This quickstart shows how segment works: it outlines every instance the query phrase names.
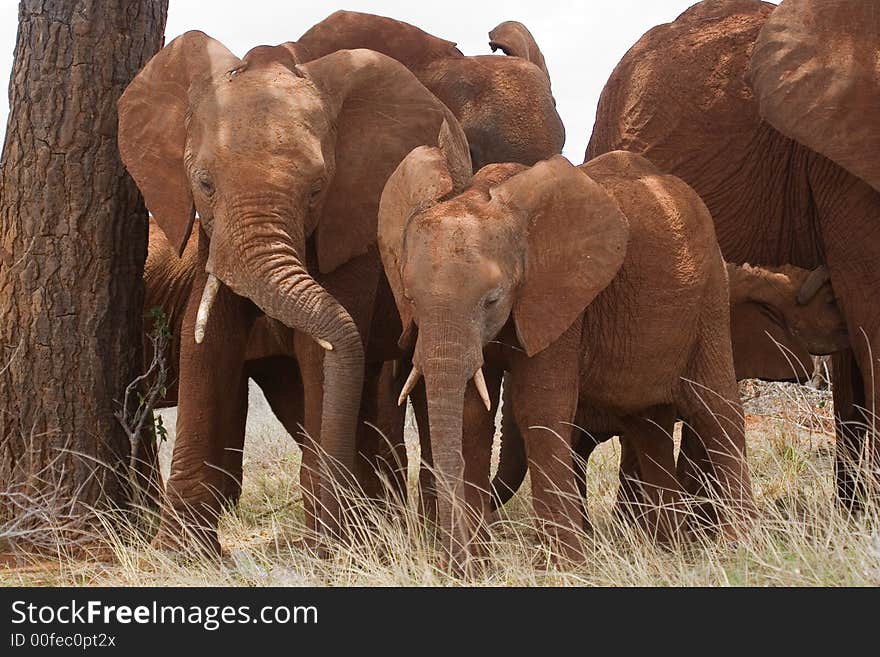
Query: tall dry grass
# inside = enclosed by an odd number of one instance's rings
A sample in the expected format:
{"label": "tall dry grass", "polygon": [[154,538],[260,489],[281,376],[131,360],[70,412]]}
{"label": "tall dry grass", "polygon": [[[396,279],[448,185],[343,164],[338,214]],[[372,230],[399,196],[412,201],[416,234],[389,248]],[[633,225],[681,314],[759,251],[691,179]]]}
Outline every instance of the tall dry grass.
{"label": "tall dry grass", "polygon": [[[106,516],[101,547],[94,559],[66,553],[60,544],[54,558],[0,564],[0,584],[16,586],[25,584],[155,586],[240,585],[273,586],[411,586],[434,585],[525,586],[774,586],[875,586],[880,584],[880,512],[872,503],[863,514],[853,518],[836,506],[833,477],[833,427],[829,397],[796,386],[774,384],[755,397],[746,383],[747,428],[749,457],[759,514],[751,535],[734,544],[707,537],[671,548],[656,546],[641,531],[614,514],[619,446],[616,440],[600,445],[590,461],[588,473],[588,507],[594,530],[583,538],[589,557],[585,565],[573,569],[557,565],[533,529],[528,485],[509,503],[488,529],[488,558],[483,569],[463,577],[440,568],[435,536],[420,518],[416,501],[398,504],[395,513],[387,514],[367,500],[353,500],[358,512],[354,547],[331,546],[330,558],[320,558],[298,541],[304,534],[302,503],[298,484],[299,452],[291,438],[263,411],[251,414],[246,447],[244,491],[238,508],[223,513],[219,528],[225,555],[214,559],[155,550],[131,528]],[[410,456],[417,460],[417,443],[411,439]],[[762,395],[775,397],[771,404],[761,404]],[[162,449],[166,463],[171,444]]]}

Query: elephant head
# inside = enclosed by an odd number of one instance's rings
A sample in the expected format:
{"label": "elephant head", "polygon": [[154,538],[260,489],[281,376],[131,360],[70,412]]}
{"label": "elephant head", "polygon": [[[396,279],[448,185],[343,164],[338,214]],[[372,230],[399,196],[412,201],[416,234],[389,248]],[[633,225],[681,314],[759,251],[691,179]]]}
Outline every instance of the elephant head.
{"label": "elephant head", "polygon": [[565,139],[564,127],[556,109],[546,65],[540,49],[529,31],[520,23],[506,22],[493,29],[490,35],[492,51],[499,49],[511,56],[464,56],[453,42],[438,38],[404,22],[369,14],[347,11],[337,11],[308,30],[297,42],[316,57],[341,48],[368,48],[395,58],[412,70],[427,88],[446,104],[460,122],[467,137],[475,170],[489,163],[516,162],[529,165],[561,152]]}
{"label": "elephant head", "polygon": [[502,50],[506,55],[523,58],[539,67],[549,80],[549,73],[542,53],[530,31],[522,23],[515,21],[505,21],[494,28],[489,34],[490,40],[489,44],[492,51]]}
{"label": "elephant head", "polygon": [[[791,266],[768,268],[728,263],[727,268],[730,286],[731,329],[737,378],[762,378],[772,380],[809,377],[812,371],[797,372],[798,368],[808,363],[800,363],[797,353],[763,354],[762,359],[754,356],[761,353],[752,343],[755,339],[754,322],[760,322],[771,335],[774,326],[780,330],[779,342],[784,343],[783,338],[790,335],[795,345],[812,355],[829,355],[849,346],[845,320],[836,302],[827,270],[824,266],[811,271]],[[779,352],[779,347],[768,343],[769,350]]]}
{"label": "elephant head", "polygon": [[155,219],[178,254],[184,249],[198,213],[200,230],[208,244],[206,261],[200,263],[209,273],[196,324],[196,341],[210,334],[209,311],[220,284],[253,301],[267,315],[314,338],[325,350],[322,444],[330,459],[350,469],[354,461],[354,436],[363,372],[362,338],[346,309],[313,278],[306,261],[314,256],[321,273],[332,272],[375,244],[377,206],[384,182],[404,156],[416,145],[435,142],[443,120],[458,128],[448,110],[399,62],[367,50],[339,51],[301,65],[304,49],[296,44],[256,48],[241,60],[207,34],[193,31],[178,37],[152,58],[119,99],[119,144],[123,161],[140,188]]}
{"label": "elephant head", "polygon": [[530,168],[517,164],[495,164],[482,168],[463,189],[450,175],[448,160],[441,149],[422,147],[409,154],[387,182],[379,208],[379,242],[383,263],[408,335],[416,332],[412,374],[403,391],[401,401],[422,375],[426,386],[434,463],[454,499],[440,497],[437,514],[442,526],[453,535],[452,505],[460,500],[462,467],[463,402],[470,380],[489,406],[482,371],[484,346],[510,322],[520,346],[530,357],[546,348],[573,324],[595,297],[610,283],[623,263],[630,226],[614,201],[598,184],[559,155]]}

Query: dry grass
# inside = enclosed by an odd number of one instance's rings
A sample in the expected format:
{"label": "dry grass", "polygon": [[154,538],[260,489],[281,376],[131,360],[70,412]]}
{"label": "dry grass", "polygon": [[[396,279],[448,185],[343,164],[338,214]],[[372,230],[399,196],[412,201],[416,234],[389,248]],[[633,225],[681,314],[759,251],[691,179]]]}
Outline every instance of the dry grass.
{"label": "dry grass", "polygon": [[835,506],[833,484],[833,429],[829,396],[794,386],[767,387],[763,393],[752,385],[746,392],[749,457],[760,515],[751,537],[735,545],[718,543],[711,539],[671,549],[654,546],[636,529],[618,520],[613,512],[619,448],[615,441],[601,445],[589,466],[589,510],[594,526],[594,535],[584,537],[591,557],[585,566],[573,570],[557,567],[539,544],[531,522],[528,489],[519,492],[490,529],[490,559],[484,573],[464,580],[438,568],[434,539],[411,507],[389,518],[366,504],[357,548],[335,549],[329,559],[321,559],[296,543],[302,532],[302,508],[298,485],[299,453],[294,443],[264,411],[253,413],[248,427],[244,492],[238,508],[223,515],[219,531],[226,555],[214,560],[163,553],[119,530],[110,530],[101,559],[85,560],[58,554],[54,560],[0,564],[0,584],[16,586],[25,584],[157,586],[224,585],[278,585],[387,586],[450,585],[522,586],[548,585],[687,586],[743,585],[856,586],[880,584],[880,523],[876,507],[856,519],[848,517]]}

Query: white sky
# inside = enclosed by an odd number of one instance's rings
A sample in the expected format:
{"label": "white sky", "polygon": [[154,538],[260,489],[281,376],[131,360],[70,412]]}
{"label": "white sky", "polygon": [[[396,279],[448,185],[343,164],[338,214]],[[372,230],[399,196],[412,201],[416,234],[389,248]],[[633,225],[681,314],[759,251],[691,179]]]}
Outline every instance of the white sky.
{"label": "white sky", "polygon": [[[342,4],[313,0],[170,0],[165,42],[190,29],[200,29],[217,39],[240,57],[253,46],[294,40],[311,26],[339,8],[379,14],[409,22],[434,35],[455,42],[465,55],[490,54],[487,32],[504,20],[520,20],[533,33],[546,59],[559,112],[565,125],[567,135],[564,154],[575,163],[581,162],[592,127],[599,95],[614,66],[643,33],[655,25],[673,20],[697,0],[511,0],[507,2],[466,0],[347,0]],[[0,122],[4,135],[8,109],[8,83],[17,29],[17,0],[0,0]]]}

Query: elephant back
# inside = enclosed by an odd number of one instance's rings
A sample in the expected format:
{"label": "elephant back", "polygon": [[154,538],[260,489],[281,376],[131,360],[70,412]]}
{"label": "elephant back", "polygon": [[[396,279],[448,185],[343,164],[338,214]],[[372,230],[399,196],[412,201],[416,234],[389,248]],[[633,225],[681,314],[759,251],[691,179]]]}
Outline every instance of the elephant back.
{"label": "elephant back", "polygon": [[450,57],[459,58],[463,56],[454,43],[434,36],[410,24],[389,18],[364,13],[341,10],[335,12],[308,30],[298,39],[297,44],[306,49],[312,58],[318,58],[342,49],[366,48],[394,58],[412,70],[424,68],[433,61]]}
{"label": "elephant back", "polygon": [[757,38],[776,6],[755,0],[712,0],[697,4],[673,22],[652,28],[628,51],[613,72],[600,97],[593,133],[587,149],[587,160],[619,148],[642,154],[664,171],[683,179],[699,194],[712,214],[724,256],[728,261],[772,265],[787,262],[810,269],[820,263],[814,244],[797,244],[781,263],[770,239],[758,244],[743,238],[743,232],[758,226],[784,225],[799,226],[814,212],[807,171],[817,156],[805,146],[785,136],[761,118],[757,101],[748,80],[750,62]]}

